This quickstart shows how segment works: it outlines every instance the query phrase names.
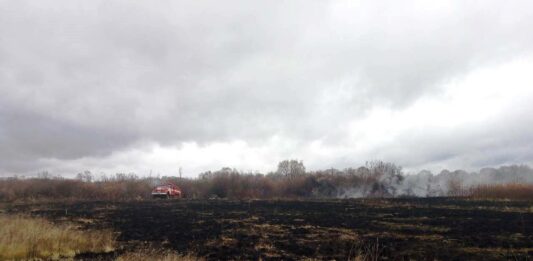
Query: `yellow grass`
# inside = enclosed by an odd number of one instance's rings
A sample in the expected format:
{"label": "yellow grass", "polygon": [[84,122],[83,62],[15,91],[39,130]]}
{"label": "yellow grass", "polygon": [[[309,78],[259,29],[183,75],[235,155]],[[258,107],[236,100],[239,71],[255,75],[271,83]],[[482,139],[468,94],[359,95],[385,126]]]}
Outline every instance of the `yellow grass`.
{"label": "yellow grass", "polygon": [[72,257],[79,253],[89,252],[98,253],[112,251],[115,245],[115,237],[111,231],[82,231],[70,225],[56,225],[42,218],[33,218],[20,216],[0,215],[0,260],[15,260],[44,259],[49,260]]}

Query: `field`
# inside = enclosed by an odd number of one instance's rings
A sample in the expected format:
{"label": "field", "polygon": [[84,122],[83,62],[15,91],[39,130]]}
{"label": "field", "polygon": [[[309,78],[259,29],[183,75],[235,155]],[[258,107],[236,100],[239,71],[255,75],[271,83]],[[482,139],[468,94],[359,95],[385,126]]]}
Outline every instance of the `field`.
{"label": "field", "polygon": [[274,259],[294,260],[308,258],[346,260],[407,260],[530,260],[533,255],[533,205],[531,201],[486,201],[445,198],[413,199],[304,200],[262,200],[240,201],[218,200],[164,200],[120,202],[100,201],[24,204],[5,204],[2,211],[8,214],[23,214],[42,217],[57,223],[67,222],[76,224],[83,229],[110,229],[116,232],[119,246],[114,252],[102,254],[80,254],[76,258],[110,260],[123,253],[141,248],[169,249],[211,259],[269,260]]}

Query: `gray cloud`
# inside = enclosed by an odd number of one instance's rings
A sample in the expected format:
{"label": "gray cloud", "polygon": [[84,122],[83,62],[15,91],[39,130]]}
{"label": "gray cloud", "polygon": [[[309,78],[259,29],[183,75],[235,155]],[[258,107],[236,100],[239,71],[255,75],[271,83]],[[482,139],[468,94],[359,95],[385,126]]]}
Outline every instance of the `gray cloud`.
{"label": "gray cloud", "polygon": [[[271,3],[200,1],[131,2],[127,1],[0,1],[0,171],[9,172],[31,171],[47,167],[37,165],[40,159],[72,160],[87,157],[101,157],[132,148],[143,141],[171,146],[189,141],[207,144],[243,139],[253,146],[277,135],[304,144],[320,139],[333,146],[344,143],[346,132],[340,131],[347,122],[365,118],[374,107],[381,106],[399,111],[408,107],[422,97],[442,95],[445,83],[480,67],[501,63],[531,53],[533,44],[533,6],[529,1],[472,3],[438,6],[421,3],[360,3],[329,1],[303,1]],[[391,153],[369,153],[367,157],[384,156],[413,167],[474,153],[480,146],[466,144],[487,126],[476,126],[475,129],[458,130],[456,135],[465,139],[451,143],[435,130],[426,130],[411,142],[430,144],[418,154],[404,155],[401,147],[374,148]],[[494,154],[476,156],[476,165],[506,161],[505,155],[498,156],[498,151],[513,150],[520,154],[519,144],[529,143],[531,137],[518,135],[525,139],[515,143],[499,143],[490,148]],[[518,120],[506,123],[511,126],[528,129]],[[505,132],[490,132],[487,137],[505,136]],[[346,158],[350,155],[331,155],[331,158]]]}

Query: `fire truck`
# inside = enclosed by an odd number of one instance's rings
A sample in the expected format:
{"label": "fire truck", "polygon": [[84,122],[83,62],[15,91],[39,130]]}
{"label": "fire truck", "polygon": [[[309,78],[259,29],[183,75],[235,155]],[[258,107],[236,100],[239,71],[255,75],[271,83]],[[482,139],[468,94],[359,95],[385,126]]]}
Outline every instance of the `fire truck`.
{"label": "fire truck", "polygon": [[153,198],[181,198],[182,196],[182,192],[180,188],[174,184],[169,182],[166,183],[161,185],[156,186],[152,191],[152,194],[151,192]]}

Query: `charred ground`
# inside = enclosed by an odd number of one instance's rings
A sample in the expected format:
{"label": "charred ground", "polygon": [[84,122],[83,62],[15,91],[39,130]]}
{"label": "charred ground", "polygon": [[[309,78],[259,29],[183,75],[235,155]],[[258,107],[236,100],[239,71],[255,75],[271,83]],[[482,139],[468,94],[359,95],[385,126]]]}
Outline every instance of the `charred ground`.
{"label": "charred ground", "polygon": [[532,201],[486,201],[443,198],[417,199],[305,200],[263,200],[241,201],[217,200],[164,200],[125,202],[113,202],[105,201],[35,204],[11,204],[4,207],[7,213],[24,213],[36,216],[43,216],[58,222],[69,221],[78,223],[84,228],[110,228],[117,232],[121,248],[114,253],[100,257],[111,258],[125,251],[145,246],[172,249],[182,252],[191,252],[209,259],[294,259],[311,258],[343,260],[361,255],[371,255],[394,260],[412,259],[431,260],[452,260],[456,259],[485,260],[511,259],[516,260],[529,260],[533,254]]}

